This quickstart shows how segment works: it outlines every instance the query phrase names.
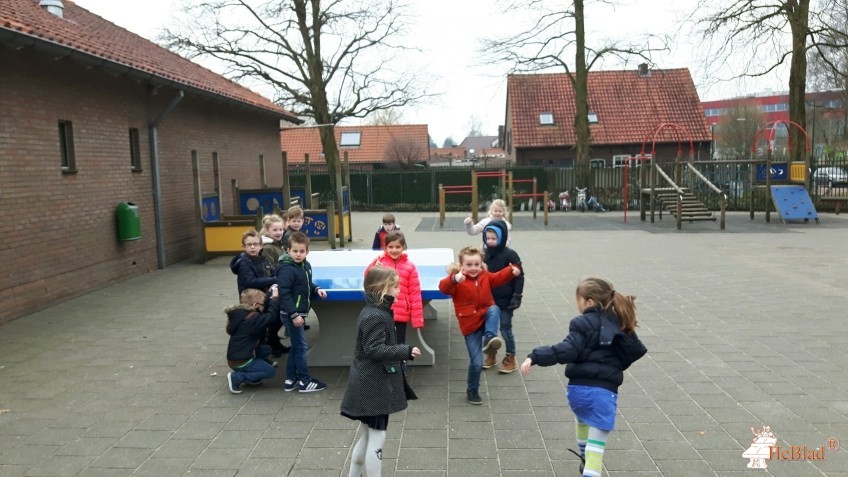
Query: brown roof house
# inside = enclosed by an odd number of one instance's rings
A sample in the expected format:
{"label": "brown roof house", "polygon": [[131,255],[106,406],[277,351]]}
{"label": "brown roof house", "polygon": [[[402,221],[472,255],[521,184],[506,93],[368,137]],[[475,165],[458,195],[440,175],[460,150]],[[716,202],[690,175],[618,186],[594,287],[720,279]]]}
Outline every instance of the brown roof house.
{"label": "brown roof house", "polygon": [[[335,126],[334,131],[340,154],[340,160],[347,152],[349,163],[363,169],[400,168],[415,167],[415,164],[425,164],[430,155],[428,125],[374,125],[372,126]],[[309,155],[310,164],[325,164],[318,127],[302,127],[282,128],[280,132],[280,141],[283,151],[287,153],[288,163],[296,167],[305,162],[305,155]]]}
{"label": "brown roof house", "polygon": [[[618,71],[604,71],[590,72],[588,78],[591,157],[601,165],[616,165],[624,157],[639,154],[644,140],[648,139],[646,153],[651,151],[650,132],[662,123],[673,123],[682,127],[679,133],[668,132],[658,136],[657,156],[673,160],[677,153],[679,138],[687,155],[689,150],[689,139],[693,141],[696,153],[709,158],[710,135],[697,92],[688,69],[651,70],[642,65],[639,69]],[[533,165],[574,166],[576,137],[574,129],[575,102],[572,84],[566,73],[553,74],[508,75],[506,110],[503,146],[509,160],[518,164]]]}
{"label": "brown roof house", "polygon": [[[249,187],[261,186],[260,158],[268,159],[271,182],[282,184],[282,166],[279,157],[279,129],[281,121],[298,122],[297,118],[262,96],[115,25],[67,0],[0,0],[0,156],[0,259],[4,272],[0,278],[0,322],[129,277],[193,257],[199,252],[198,234],[200,218],[194,198],[192,155],[198,157],[201,192],[210,193],[234,179]],[[140,228],[133,225],[119,237],[117,211],[120,205],[140,217]],[[228,187],[221,191],[221,204],[233,204]]]}

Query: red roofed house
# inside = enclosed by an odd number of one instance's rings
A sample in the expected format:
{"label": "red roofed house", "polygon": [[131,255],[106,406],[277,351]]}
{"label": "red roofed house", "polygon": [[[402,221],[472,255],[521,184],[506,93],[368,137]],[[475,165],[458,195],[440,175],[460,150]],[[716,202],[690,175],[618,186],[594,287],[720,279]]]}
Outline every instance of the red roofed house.
{"label": "red roofed house", "polygon": [[[688,136],[681,133],[686,154],[689,150],[689,138],[693,141],[697,154],[704,158],[709,157],[710,132],[706,124],[700,101],[688,69],[650,70],[644,67],[637,70],[590,72],[588,76],[589,112],[591,139],[591,158],[604,160],[607,165],[616,164],[620,157],[640,154],[643,142],[660,123],[674,123],[685,128]],[[509,75],[503,145],[509,159],[521,165],[551,165],[563,167],[574,167],[576,137],[574,129],[575,102],[572,84],[566,73],[545,74]],[[678,141],[675,135],[668,134],[660,137],[657,150],[658,157],[672,159],[676,156]],[[649,154],[652,146],[649,140],[646,150]]]}
{"label": "red roofed house", "polygon": [[[193,188],[192,152],[198,156],[202,192],[214,192],[213,154],[218,157],[220,181],[228,185],[232,177],[247,186],[260,186],[259,156],[268,159],[268,176],[281,178],[282,168],[279,159],[279,121],[298,119],[261,96],[109,22],[67,0],[1,0],[0,5],[0,156],[0,260],[4,271],[0,280],[0,322],[49,306],[51,302],[77,296],[114,282],[193,257],[199,252],[199,221]],[[126,201],[137,205],[141,223],[141,239],[131,241],[117,240],[116,206]],[[221,204],[232,204],[228,187],[221,191]]]}
{"label": "red roofed house", "polygon": [[[350,164],[362,169],[373,169],[403,167],[426,163],[430,155],[428,125],[375,125],[371,126],[336,126],[334,130],[342,162],[346,151]],[[310,164],[325,164],[318,127],[303,127],[283,128],[280,132],[280,142],[290,164],[301,164],[305,162],[305,155],[309,154]]]}

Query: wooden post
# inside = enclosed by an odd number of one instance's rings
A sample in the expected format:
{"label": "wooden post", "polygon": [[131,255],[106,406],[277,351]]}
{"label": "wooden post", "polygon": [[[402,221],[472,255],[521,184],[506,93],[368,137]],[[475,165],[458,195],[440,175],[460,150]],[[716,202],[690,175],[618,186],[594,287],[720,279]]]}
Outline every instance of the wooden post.
{"label": "wooden post", "polygon": [[[351,241],[353,241],[352,230],[352,195],[350,175],[350,169],[349,154],[346,150],[344,153],[344,162],[345,184],[346,188],[350,202],[350,205],[348,213],[351,217],[350,230],[347,231],[349,237]],[[344,213],[342,213],[342,220],[344,217]]]}
{"label": "wooden post", "polygon": [[470,202],[472,210],[472,219],[475,224],[478,222],[478,211],[479,207],[478,198],[478,182],[477,171],[471,171],[471,200]]}
{"label": "wooden post", "polygon": [[202,193],[199,170],[199,164],[196,150],[192,150],[191,155],[193,179],[195,210],[199,247],[198,263],[203,263],[207,260],[202,205]]}
{"label": "wooden post", "polygon": [[772,201],[771,190],[771,176],[772,154],[771,147],[769,144],[768,151],[766,157],[766,166],[765,170],[766,180],[766,189],[765,212],[766,222],[769,223],[770,221],[770,206]]}
{"label": "wooden post", "polygon": [[239,187],[236,179],[234,177],[231,181],[231,191],[233,202],[233,215],[240,215],[240,206]]}
{"label": "wooden post", "polygon": [[514,193],[513,188],[513,172],[509,171],[507,175],[508,200],[508,206],[509,220],[511,224],[513,220],[513,197]]}
{"label": "wooden post", "polygon": [[311,173],[310,168],[309,155],[308,153],[304,155],[305,157],[305,161],[304,165],[306,177],[305,188],[305,204],[301,204],[301,206],[307,209],[312,209],[313,207],[311,196],[312,192]]}
{"label": "wooden post", "polygon": [[346,236],[345,232],[344,209],[344,203],[342,177],[341,165],[335,168],[336,189],[338,209],[338,221],[339,239],[340,247],[344,249]]}
{"label": "wooden post", "polygon": [[287,157],[287,153],[285,151],[281,151],[282,173],[282,193],[284,202],[283,207],[287,209],[287,208],[291,206],[291,196],[290,179],[288,167]]}
{"label": "wooden post", "polygon": [[548,191],[544,191],[543,193],[544,207],[544,225],[546,226],[548,225],[549,213],[550,212],[549,205],[550,196]]}
{"label": "wooden post", "polygon": [[328,241],[331,249],[336,249],[335,224],[335,208],[333,202],[328,202],[326,210],[327,212]]}
{"label": "wooden post", "polygon": [[537,195],[537,180],[534,176],[532,186],[533,208],[533,219],[535,220],[537,217],[537,208],[538,210],[537,204],[538,200]]}
{"label": "wooden post", "polygon": [[446,206],[445,201],[445,191],[441,182],[438,186],[438,192],[439,214],[439,226],[443,227],[445,219],[445,210]]}
{"label": "wooden post", "polygon": [[264,155],[260,154],[259,157],[260,176],[261,188],[267,189],[266,166]]}
{"label": "wooden post", "polygon": [[[220,176],[220,172],[218,156],[217,152],[213,152],[212,154],[214,190],[218,197],[219,208],[223,203],[222,190]],[[222,210],[219,210],[219,217],[224,215]]]}

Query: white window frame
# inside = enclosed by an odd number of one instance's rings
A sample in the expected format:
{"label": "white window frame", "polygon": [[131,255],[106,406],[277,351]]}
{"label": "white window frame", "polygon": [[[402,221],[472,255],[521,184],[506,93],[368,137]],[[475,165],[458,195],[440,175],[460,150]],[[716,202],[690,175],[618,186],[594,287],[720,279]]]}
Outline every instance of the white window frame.
{"label": "white window frame", "polygon": [[339,147],[361,147],[361,131],[344,131],[340,133]]}
{"label": "white window frame", "polygon": [[554,116],[552,112],[544,112],[540,113],[539,118],[540,125],[554,125],[555,123]]}

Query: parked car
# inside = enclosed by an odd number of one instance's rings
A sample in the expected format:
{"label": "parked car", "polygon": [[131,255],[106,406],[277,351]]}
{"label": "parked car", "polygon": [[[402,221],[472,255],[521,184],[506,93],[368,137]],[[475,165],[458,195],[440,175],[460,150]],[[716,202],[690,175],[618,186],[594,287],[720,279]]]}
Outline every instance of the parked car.
{"label": "parked car", "polygon": [[848,171],[840,167],[822,167],[815,170],[812,175],[813,181],[816,185],[826,185],[829,189],[835,186],[848,185]]}

